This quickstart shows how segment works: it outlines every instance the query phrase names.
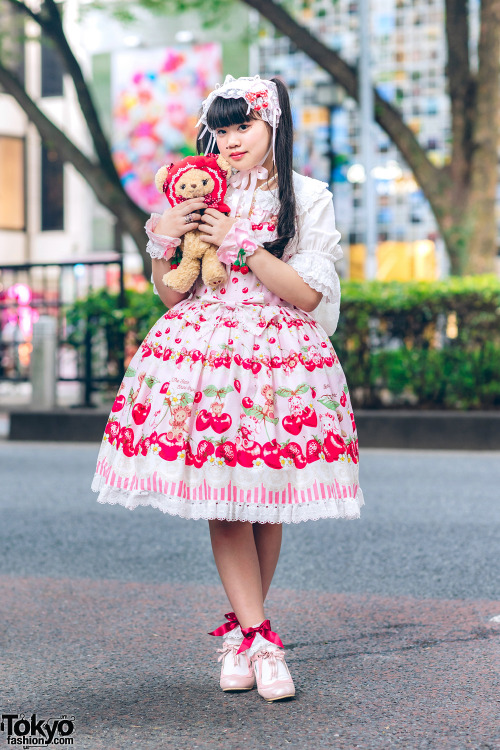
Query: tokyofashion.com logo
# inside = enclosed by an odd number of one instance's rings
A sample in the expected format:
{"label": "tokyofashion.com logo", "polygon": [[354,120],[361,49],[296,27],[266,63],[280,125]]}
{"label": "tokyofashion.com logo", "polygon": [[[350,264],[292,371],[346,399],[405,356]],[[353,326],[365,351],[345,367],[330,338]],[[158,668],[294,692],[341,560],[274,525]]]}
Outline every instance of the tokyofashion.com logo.
{"label": "tokyofashion.com logo", "polygon": [[0,730],[6,733],[6,740],[8,745],[26,748],[37,747],[46,747],[50,745],[61,746],[70,746],[74,744],[73,734],[74,730],[74,716],[70,717],[63,715],[57,719],[38,719],[34,712],[29,719],[23,714],[6,713],[1,716]]}

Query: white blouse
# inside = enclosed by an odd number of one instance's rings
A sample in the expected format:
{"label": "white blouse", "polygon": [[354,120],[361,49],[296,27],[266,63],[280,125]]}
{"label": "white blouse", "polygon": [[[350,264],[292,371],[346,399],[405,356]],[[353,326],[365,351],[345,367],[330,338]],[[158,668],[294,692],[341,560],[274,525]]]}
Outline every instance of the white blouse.
{"label": "white blouse", "polygon": [[[293,171],[293,179],[296,202],[296,233],[285,249],[282,260],[290,264],[308,285],[323,295],[319,304],[310,314],[323,328],[329,337],[336,331],[339,316],[341,294],[339,278],[334,263],[344,256],[339,241],[341,236],[336,227],[332,193],[328,190],[328,184]],[[268,225],[274,226],[279,209],[278,188],[270,190],[257,189],[254,196],[250,218],[251,222],[259,228],[254,229],[255,240],[260,244],[274,240],[277,236],[276,229],[269,231]],[[229,185],[227,193],[227,202],[230,203],[232,189]]]}
{"label": "white blouse", "polygon": [[[293,178],[296,201],[296,233],[285,249],[282,260],[290,264],[307,284],[324,295],[319,304],[310,314],[324,329],[329,337],[336,331],[339,316],[341,294],[339,278],[334,263],[344,256],[339,241],[341,236],[336,227],[332,193],[328,188],[328,184],[293,171]],[[255,216],[268,214],[277,215],[279,208],[278,189],[267,191],[257,190],[251,220],[255,222]],[[264,228],[260,231],[255,231],[256,240],[264,242],[276,238],[276,232],[270,233]]]}

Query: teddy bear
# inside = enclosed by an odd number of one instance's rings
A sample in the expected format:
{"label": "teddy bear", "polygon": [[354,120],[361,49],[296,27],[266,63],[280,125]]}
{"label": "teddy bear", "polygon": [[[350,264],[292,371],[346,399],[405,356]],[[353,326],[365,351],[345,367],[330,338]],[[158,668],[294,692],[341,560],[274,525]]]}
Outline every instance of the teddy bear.
{"label": "teddy bear", "polygon": [[[158,191],[165,194],[169,202],[173,206],[189,198],[203,198],[207,206],[215,208],[223,213],[230,213],[230,208],[223,202],[227,188],[226,175],[231,174],[231,165],[220,154],[207,154],[203,156],[192,156],[184,158],[180,162],[161,167],[156,174],[155,183]],[[226,269],[217,256],[217,247],[200,240],[201,233],[199,229],[186,232],[178,249],[182,252],[182,258],[176,268],[166,273],[162,279],[165,285],[181,293],[187,292],[196,280],[201,270],[203,282],[214,290],[227,280]]]}

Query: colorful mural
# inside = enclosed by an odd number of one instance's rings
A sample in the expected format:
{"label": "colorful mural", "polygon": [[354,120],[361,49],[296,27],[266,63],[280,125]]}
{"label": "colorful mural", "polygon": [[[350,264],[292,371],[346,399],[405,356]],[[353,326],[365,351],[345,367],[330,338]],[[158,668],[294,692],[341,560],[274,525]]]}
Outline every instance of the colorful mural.
{"label": "colorful mural", "polygon": [[164,198],[158,194],[154,184],[154,176],[159,166],[196,153],[196,123],[201,102],[222,78],[222,57],[220,44],[211,43],[202,45],[136,50],[113,54],[112,71],[113,131],[112,138],[113,158],[120,177],[129,196],[147,212],[161,211],[166,207]]}

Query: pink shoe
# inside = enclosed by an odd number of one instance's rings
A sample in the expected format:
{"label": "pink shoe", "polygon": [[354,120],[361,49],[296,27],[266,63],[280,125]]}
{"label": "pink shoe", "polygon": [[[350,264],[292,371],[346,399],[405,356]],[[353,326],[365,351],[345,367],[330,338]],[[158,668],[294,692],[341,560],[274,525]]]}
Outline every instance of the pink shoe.
{"label": "pink shoe", "polygon": [[222,662],[220,681],[220,686],[223,691],[241,691],[250,690],[254,687],[255,681],[255,677],[251,662],[246,652],[237,653],[240,645],[227,640],[223,642],[223,647],[216,650],[222,654],[217,660]]}
{"label": "pink shoe", "polygon": [[258,692],[264,699],[270,702],[287,698],[291,698],[295,696],[295,687],[286,663],[283,649],[274,647],[270,648],[262,647],[250,658],[256,675]]}

